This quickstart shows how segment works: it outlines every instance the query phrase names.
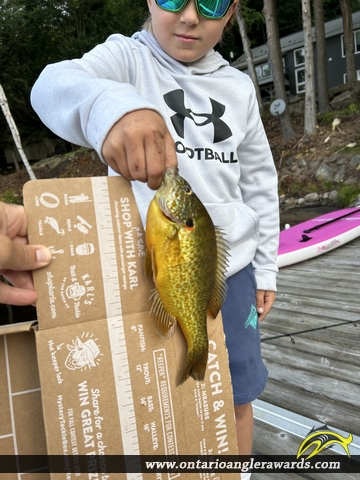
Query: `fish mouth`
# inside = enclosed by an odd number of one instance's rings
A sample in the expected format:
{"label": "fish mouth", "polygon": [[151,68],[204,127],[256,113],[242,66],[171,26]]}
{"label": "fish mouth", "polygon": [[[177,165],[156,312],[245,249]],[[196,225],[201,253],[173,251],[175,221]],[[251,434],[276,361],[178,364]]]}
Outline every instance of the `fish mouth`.
{"label": "fish mouth", "polygon": [[164,184],[166,185],[171,181],[176,180],[179,176],[179,172],[178,167],[168,167],[166,170],[164,177]]}

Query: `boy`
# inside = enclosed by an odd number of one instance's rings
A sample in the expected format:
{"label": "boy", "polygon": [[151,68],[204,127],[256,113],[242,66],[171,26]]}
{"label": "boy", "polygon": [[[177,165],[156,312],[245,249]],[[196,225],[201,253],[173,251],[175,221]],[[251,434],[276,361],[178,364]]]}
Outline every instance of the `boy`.
{"label": "boy", "polygon": [[234,392],[239,451],[243,455],[251,455],[253,422],[251,403],[265,388],[268,373],[261,359],[258,322],[264,319],[275,299],[276,281],[276,258],[278,243],[278,211],[277,178],[271,153],[260,118],[253,86],[249,77],[233,69],[213,48],[219,41],[226,26],[233,16],[239,0],[147,0],[151,17],[142,30],[130,38],[114,35],[80,59],[47,66],[32,89],[32,103],[43,122],[58,135],[76,144],[93,147],[110,167],[110,174],[120,174],[131,180],[138,205],[144,224],[148,206],[163,177],[166,167],[179,164],[180,175],[186,179],[208,210],[214,223],[225,231],[231,253],[228,272],[228,293],[222,312]]}

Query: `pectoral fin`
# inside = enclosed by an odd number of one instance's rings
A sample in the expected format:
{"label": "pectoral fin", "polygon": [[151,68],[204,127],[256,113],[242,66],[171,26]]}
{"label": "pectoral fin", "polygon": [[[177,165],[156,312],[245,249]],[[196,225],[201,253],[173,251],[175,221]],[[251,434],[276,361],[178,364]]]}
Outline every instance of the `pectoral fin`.
{"label": "pectoral fin", "polygon": [[215,283],[211,298],[209,304],[208,311],[210,315],[214,318],[217,316],[226,297],[227,290],[226,277],[226,271],[228,266],[228,262],[227,260],[229,252],[228,244],[224,237],[222,230],[215,226],[216,239],[217,247],[217,267],[216,274]]}
{"label": "pectoral fin", "polygon": [[157,289],[155,289],[149,299],[153,299],[153,303],[150,312],[154,318],[154,326],[157,333],[162,337],[168,339],[172,336],[175,330],[176,324],[176,319],[166,311],[164,307],[161,299]]}
{"label": "pectoral fin", "polygon": [[152,272],[153,280],[156,287],[156,285],[157,269],[155,256],[155,252],[153,247],[150,247],[152,248],[146,250],[145,259],[145,273],[146,279]]}

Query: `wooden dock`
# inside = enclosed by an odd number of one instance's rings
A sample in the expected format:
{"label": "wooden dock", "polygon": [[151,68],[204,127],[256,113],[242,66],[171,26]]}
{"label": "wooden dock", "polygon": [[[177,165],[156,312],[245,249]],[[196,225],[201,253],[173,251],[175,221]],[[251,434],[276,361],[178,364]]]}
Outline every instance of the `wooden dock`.
{"label": "wooden dock", "polygon": [[[281,269],[278,276],[278,291],[276,301],[269,315],[261,325],[262,354],[269,372],[269,379],[266,389],[259,399],[299,414],[331,427],[360,436],[360,248],[360,238],[339,248],[311,260]],[[269,455],[296,455],[302,439],[281,428],[255,419],[254,453]],[[329,474],[293,474],[280,474],[283,480],[310,479],[327,479]],[[332,478],[359,479],[359,473],[351,474],[332,474]],[[260,474],[253,474],[254,480],[275,479],[274,474]]]}

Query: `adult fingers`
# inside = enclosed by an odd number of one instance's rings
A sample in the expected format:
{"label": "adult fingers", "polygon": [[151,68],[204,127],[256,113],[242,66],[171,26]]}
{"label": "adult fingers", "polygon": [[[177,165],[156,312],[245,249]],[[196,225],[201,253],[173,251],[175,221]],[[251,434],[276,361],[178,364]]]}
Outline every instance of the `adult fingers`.
{"label": "adult fingers", "polygon": [[49,264],[51,260],[51,253],[45,246],[37,245],[24,245],[14,242],[5,235],[0,235],[0,271],[4,270],[27,271],[41,268]]}
{"label": "adult fingers", "polygon": [[0,281],[0,303],[12,305],[21,306],[30,305],[35,303],[38,297],[37,293],[35,291],[18,288],[8,285]]}

